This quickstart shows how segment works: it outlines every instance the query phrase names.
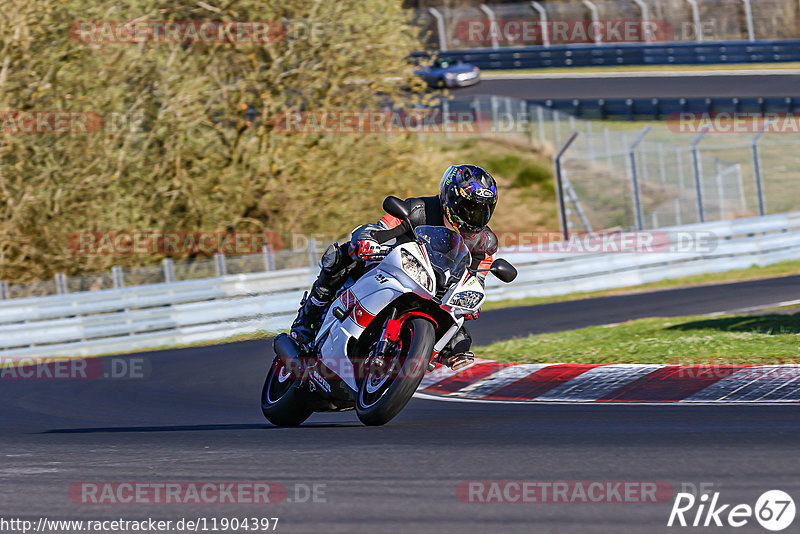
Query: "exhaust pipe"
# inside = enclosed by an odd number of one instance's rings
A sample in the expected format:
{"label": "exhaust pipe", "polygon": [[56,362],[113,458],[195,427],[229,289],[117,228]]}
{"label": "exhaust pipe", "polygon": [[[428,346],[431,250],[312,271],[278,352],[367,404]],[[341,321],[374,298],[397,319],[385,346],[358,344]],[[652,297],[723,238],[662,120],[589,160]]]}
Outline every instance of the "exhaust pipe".
{"label": "exhaust pipe", "polygon": [[303,374],[303,363],[300,352],[293,339],[286,334],[282,333],[275,337],[273,343],[273,348],[278,357],[280,357],[284,363],[286,369],[292,373],[296,379],[301,379]]}
{"label": "exhaust pipe", "polygon": [[299,361],[301,355],[296,343],[287,334],[281,333],[273,340],[273,348],[276,354],[284,360],[285,364],[289,365],[293,361]]}

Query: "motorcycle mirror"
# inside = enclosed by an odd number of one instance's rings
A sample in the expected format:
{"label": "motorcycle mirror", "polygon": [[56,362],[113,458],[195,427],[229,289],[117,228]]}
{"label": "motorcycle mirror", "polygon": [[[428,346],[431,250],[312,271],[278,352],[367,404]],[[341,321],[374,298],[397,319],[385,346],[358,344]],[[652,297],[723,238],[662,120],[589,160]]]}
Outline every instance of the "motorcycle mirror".
{"label": "motorcycle mirror", "polygon": [[516,277],[518,273],[515,267],[507,261],[503,259],[496,259],[492,264],[489,270],[494,275],[503,282],[508,283],[512,282]]}
{"label": "motorcycle mirror", "polygon": [[408,204],[404,201],[394,196],[387,196],[383,203],[383,208],[387,213],[404,221],[408,221],[411,213]]}

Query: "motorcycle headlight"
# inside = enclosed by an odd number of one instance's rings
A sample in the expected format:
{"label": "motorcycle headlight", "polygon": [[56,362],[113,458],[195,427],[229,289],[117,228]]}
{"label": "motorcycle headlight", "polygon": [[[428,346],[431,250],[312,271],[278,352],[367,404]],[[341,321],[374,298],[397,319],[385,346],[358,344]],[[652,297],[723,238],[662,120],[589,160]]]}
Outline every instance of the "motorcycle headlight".
{"label": "motorcycle headlight", "polygon": [[449,301],[449,305],[463,308],[472,309],[476,307],[480,302],[484,296],[480,292],[472,291],[461,291],[453,296]]}
{"label": "motorcycle headlight", "polygon": [[429,292],[433,294],[433,281],[421,263],[412,255],[405,250],[401,250],[402,268],[412,279]]}

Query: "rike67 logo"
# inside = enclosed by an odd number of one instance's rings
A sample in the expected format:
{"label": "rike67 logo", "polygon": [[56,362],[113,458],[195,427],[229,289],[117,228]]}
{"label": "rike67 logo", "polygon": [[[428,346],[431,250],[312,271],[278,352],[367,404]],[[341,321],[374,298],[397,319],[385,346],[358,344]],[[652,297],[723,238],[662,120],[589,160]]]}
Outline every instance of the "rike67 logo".
{"label": "rike67 logo", "polygon": [[719,492],[714,492],[710,497],[707,492],[697,497],[691,493],[677,493],[668,521],[667,526],[697,527],[702,526],[732,527],[736,528],[744,526],[750,523],[754,520],[764,528],[771,531],[780,531],[786,529],[794,521],[796,510],[792,497],[782,490],[770,490],[762,494],[756,501],[754,506],[744,503],[737,504],[725,503],[721,501]]}

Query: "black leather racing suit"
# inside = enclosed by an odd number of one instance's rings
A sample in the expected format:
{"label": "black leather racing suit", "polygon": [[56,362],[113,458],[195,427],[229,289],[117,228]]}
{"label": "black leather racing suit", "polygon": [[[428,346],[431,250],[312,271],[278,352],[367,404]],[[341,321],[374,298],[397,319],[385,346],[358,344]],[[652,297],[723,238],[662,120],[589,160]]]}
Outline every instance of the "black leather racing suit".
{"label": "black leather racing suit", "polygon": [[[357,228],[352,234],[350,242],[340,245],[335,243],[328,248],[321,259],[321,271],[311,290],[309,298],[314,305],[320,306],[329,304],[341,286],[357,265],[349,255],[350,243],[355,243],[363,239],[371,238],[374,231],[392,228],[400,224],[399,219],[387,214],[376,224],[368,224]],[[470,236],[463,236],[472,257],[472,268],[488,269],[498,246],[497,237],[488,226],[478,233]],[[410,221],[414,227],[423,225],[446,226],[438,196],[405,199],[411,208]],[[452,354],[461,354],[469,351],[472,341],[468,331],[463,325],[439,355],[443,359]],[[478,276],[483,279],[483,275]]]}

